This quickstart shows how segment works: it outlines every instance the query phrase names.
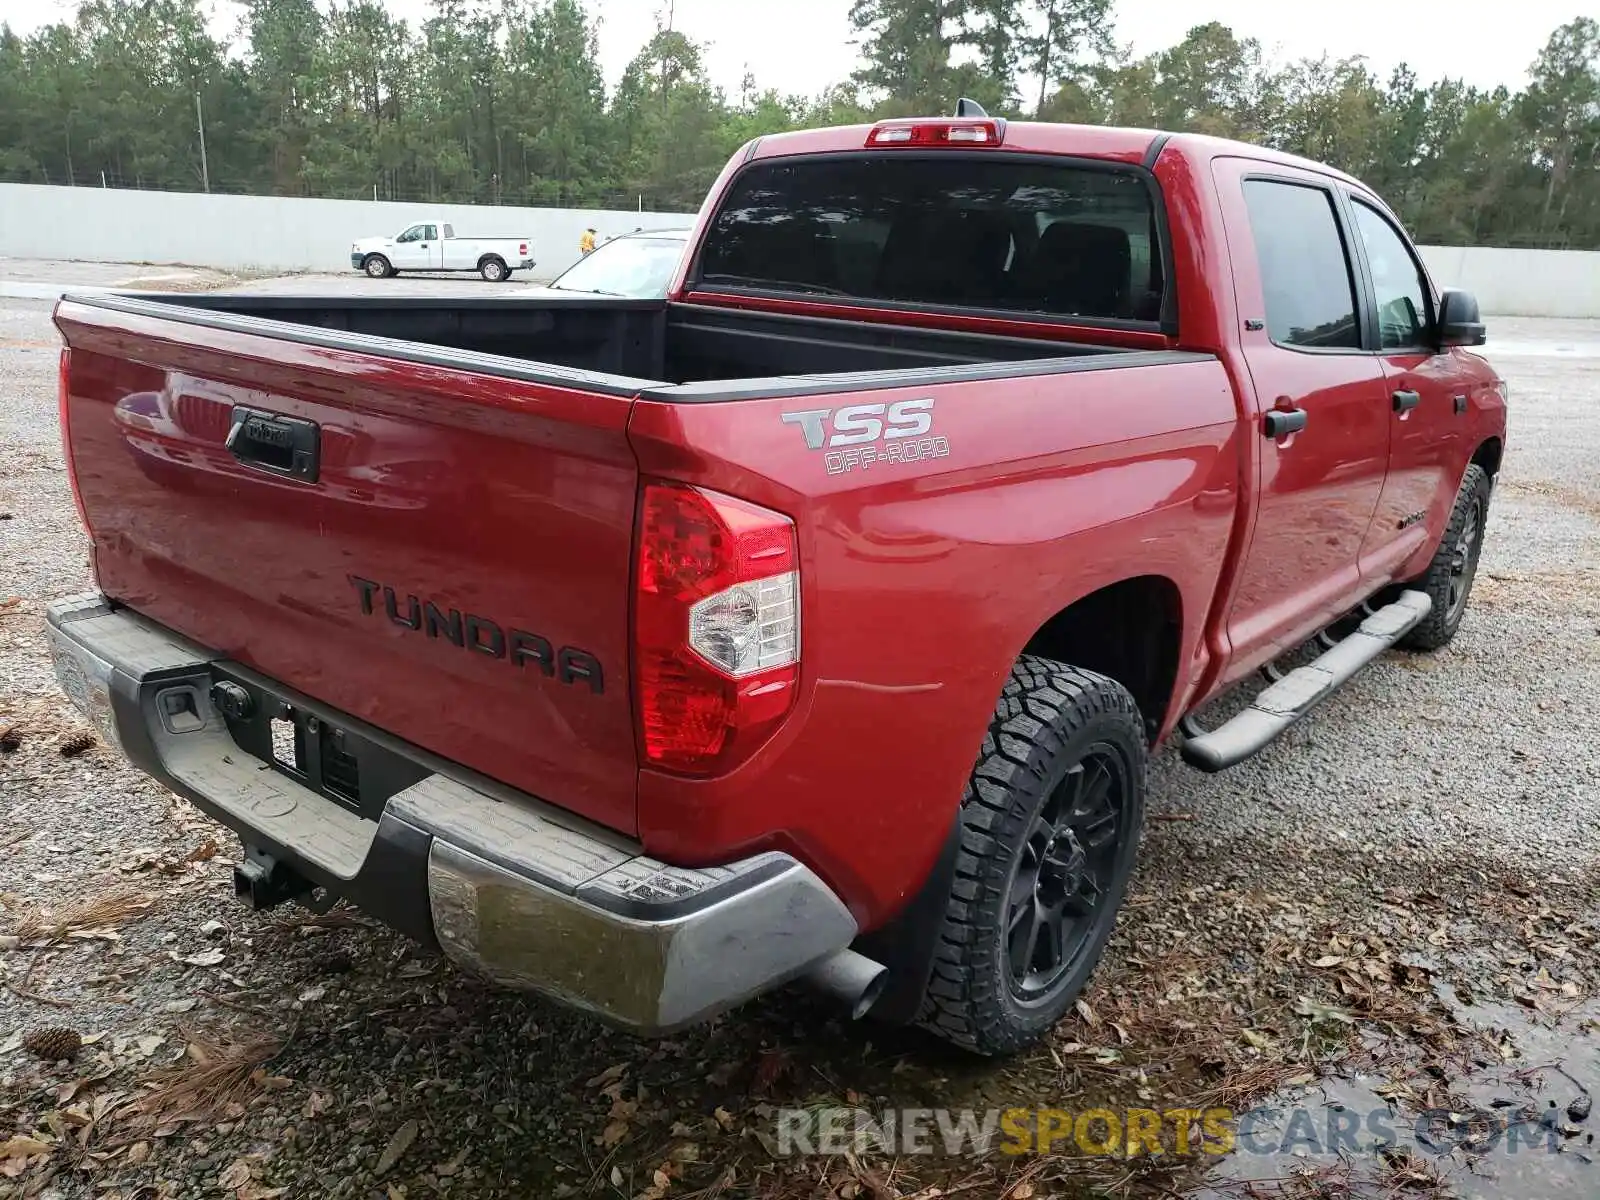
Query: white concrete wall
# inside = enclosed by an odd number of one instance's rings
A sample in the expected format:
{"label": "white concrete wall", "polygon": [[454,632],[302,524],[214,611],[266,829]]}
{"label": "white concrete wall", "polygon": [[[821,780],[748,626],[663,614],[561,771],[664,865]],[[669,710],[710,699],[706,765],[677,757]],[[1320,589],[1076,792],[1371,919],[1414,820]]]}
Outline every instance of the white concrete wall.
{"label": "white concrete wall", "polygon": [[453,224],[459,236],[531,237],[537,262],[534,277],[551,279],[577,259],[580,233],[592,224],[603,238],[642,228],[681,228],[692,223],[692,215],[646,212],[419,204],[201,194],[0,183],[0,257],[181,264],[231,270],[348,271],[350,242],[362,237],[396,234],[414,222],[436,216]]}
{"label": "white concrete wall", "polygon": [[[233,270],[346,271],[350,243],[358,237],[392,234],[419,220],[436,215],[451,222],[462,236],[531,236],[535,246],[536,278],[551,278],[576,260],[579,233],[591,224],[605,237],[643,228],[684,227],[692,221],[691,214],[418,204],[175,193],[0,184],[0,257],[183,264]],[[1474,292],[1485,315],[1600,318],[1600,252],[1489,248],[1421,247],[1421,251],[1437,283]]]}
{"label": "white concrete wall", "polygon": [[1600,252],[1474,247],[1419,247],[1430,273],[1439,286],[1460,288],[1474,294],[1484,315],[1584,318],[1600,318]]}

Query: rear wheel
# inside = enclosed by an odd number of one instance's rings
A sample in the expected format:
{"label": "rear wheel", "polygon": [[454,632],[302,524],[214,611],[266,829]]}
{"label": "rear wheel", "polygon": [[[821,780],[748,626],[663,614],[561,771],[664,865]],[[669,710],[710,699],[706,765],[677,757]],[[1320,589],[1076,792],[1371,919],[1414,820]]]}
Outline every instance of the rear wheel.
{"label": "rear wheel", "polygon": [[1133,866],[1143,812],[1147,745],[1139,708],[1125,688],[1105,676],[1033,656],[1023,656],[1012,670],[965,791],[960,817],[960,842],[955,877],[918,1023],[942,1037],[988,1056],[1022,1049],[1047,1033],[1071,1006],[1104,951]]}
{"label": "rear wheel", "polygon": [[1432,607],[1428,617],[1405,636],[1398,645],[1406,649],[1429,651],[1441,648],[1453,639],[1463,618],[1480,558],[1485,531],[1490,491],[1488,474],[1478,464],[1471,464],[1467,468],[1443,537],[1427,572],[1415,585],[1430,596]]}
{"label": "rear wheel", "polygon": [[389,260],[381,254],[369,254],[363,262],[363,269],[366,275],[375,279],[385,278],[395,273]]}
{"label": "rear wheel", "polygon": [[479,265],[480,275],[488,282],[499,282],[509,277],[510,272],[503,260],[491,257],[483,260]]}

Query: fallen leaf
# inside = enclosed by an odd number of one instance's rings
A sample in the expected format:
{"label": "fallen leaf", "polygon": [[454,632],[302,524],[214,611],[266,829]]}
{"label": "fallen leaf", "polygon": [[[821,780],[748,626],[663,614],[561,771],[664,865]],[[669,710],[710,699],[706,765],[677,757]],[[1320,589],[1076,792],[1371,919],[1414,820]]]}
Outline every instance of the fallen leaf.
{"label": "fallen leaf", "polygon": [[617,1145],[627,1136],[629,1126],[626,1120],[613,1120],[608,1123],[602,1132],[599,1142],[601,1146],[608,1149]]}
{"label": "fallen leaf", "polygon": [[409,1119],[398,1128],[380,1156],[375,1169],[375,1174],[382,1176],[397,1163],[411,1147],[419,1132],[419,1123],[414,1119]]}
{"label": "fallen leaf", "polygon": [[207,861],[216,856],[219,850],[217,843],[210,838],[185,855],[184,862],[195,863]]}
{"label": "fallen leaf", "polygon": [[1327,955],[1314,960],[1310,965],[1314,968],[1327,968],[1336,966],[1346,961],[1345,957],[1336,955]]}
{"label": "fallen leaf", "polygon": [[149,1057],[166,1039],[161,1035],[146,1035],[137,1038],[134,1043],[142,1057]]}
{"label": "fallen leaf", "polygon": [[1269,1048],[1272,1044],[1271,1039],[1255,1030],[1247,1029],[1242,1031],[1242,1036],[1247,1043],[1256,1048],[1264,1050]]}
{"label": "fallen leaf", "polygon": [[1335,1021],[1354,1025],[1354,1019],[1349,1013],[1302,996],[1297,1003],[1294,1010],[1299,1015],[1310,1018],[1313,1022],[1326,1021]]}
{"label": "fallen leaf", "polygon": [[1075,1001],[1075,1009],[1089,1026],[1094,1027],[1098,1025],[1099,1019],[1090,1005],[1081,998]]}
{"label": "fallen leaf", "polygon": [[211,936],[225,929],[224,923],[216,919],[210,919],[199,925],[199,932],[204,936]]}
{"label": "fallen leaf", "polygon": [[174,960],[182,964],[204,967],[209,967],[218,965],[224,961],[225,955],[222,949],[214,947],[189,956],[180,956],[173,954]]}
{"label": "fallen leaf", "polygon": [[1034,1194],[1034,1188],[1032,1183],[1028,1181],[1022,1181],[1013,1188],[1007,1195],[1006,1200],[1031,1200]]}
{"label": "fallen leaf", "polygon": [[14,1135],[5,1142],[0,1144],[0,1159],[29,1157],[36,1154],[49,1153],[53,1150],[54,1144],[24,1135]]}
{"label": "fallen leaf", "polygon": [[718,1106],[714,1111],[713,1115],[718,1124],[725,1130],[731,1131],[736,1123],[736,1118],[724,1107]]}
{"label": "fallen leaf", "polygon": [[142,1163],[149,1157],[150,1145],[148,1141],[138,1141],[128,1148],[125,1158],[128,1165],[137,1165]]}
{"label": "fallen leaf", "polygon": [[302,1112],[303,1118],[310,1119],[317,1117],[328,1109],[331,1103],[331,1097],[326,1093],[314,1090],[308,1098]]}
{"label": "fallen leaf", "polygon": [[236,1200],[274,1200],[278,1197],[284,1196],[288,1191],[287,1187],[268,1188],[256,1183],[248,1183],[237,1192]]}
{"label": "fallen leaf", "polygon": [[587,1081],[587,1086],[594,1088],[599,1088],[621,1079],[628,1072],[628,1064],[620,1063],[607,1068],[599,1074]]}
{"label": "fallen leaf", "polygon": [[428,963],[412,960],[402,965],[396,972],[398,978],[406,979],[424,976],[430,973],[432,968]]}
{"label": "fallen leaf", "polygon": [[469,1154],[470,1147],[463,1147],[448,1161],[437,1165],[432,1169],[435,1175],[446,1178],[453,1176],[459,1171]]}
{"label": "fallen leaf", "polygon": [[674,1147],[669,1153],[669,1159],[673,1162],[682,1164],[697,1162],[700,1156],[698,1144],[691,1142],[687,1142]]}
{"label": "fallen leaf", "polygon": [[195,1008],[198,1002],[195,997],[167,1002],[163,1007],[165,1012],[176,1013],[187,1012]]}
{"label": "fallen leaf", "polygon": [[298,999],[302,1002],[314,1002],[323,999],[326,993],[326,987],[319,985],[304,990],[299,995]]}
{"label": "fallen leaf", "polygon": [[251,1181],[251,1171],[249,1162],[242,1158],[234,1160],[222,1173],[217,1180],[217,1186],[223,1190],[236,1191]]}

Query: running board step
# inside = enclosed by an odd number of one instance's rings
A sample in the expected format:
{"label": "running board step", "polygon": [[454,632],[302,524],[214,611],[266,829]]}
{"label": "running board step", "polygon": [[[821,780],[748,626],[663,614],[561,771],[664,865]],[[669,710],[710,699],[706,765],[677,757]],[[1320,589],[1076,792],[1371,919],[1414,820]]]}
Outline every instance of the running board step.
{"label": "running board step", "polygon": [[1226,769],[1259,752],[1427,617],[1433,605],[1427,593],[1411,590],[1365,619],[1359,628],[1323,652],[1314,662],[1291,671],[1261,692],[1247,708],[1213,731],[1184,741],[1181,753],[1187,764],[1212,773]]}

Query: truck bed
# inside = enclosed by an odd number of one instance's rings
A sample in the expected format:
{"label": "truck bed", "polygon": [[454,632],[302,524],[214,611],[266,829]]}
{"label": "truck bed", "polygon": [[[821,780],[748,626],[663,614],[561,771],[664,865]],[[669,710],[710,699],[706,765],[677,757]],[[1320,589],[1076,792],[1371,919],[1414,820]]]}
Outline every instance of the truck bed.
{"label": "truck bed", "polygon": [[[573,383],[573,371],[591,376],[582,382],[613,394],[711,384],[743,384],[733,392],[703,385],[681,392],[681,399],[727,399],[750,394],[749,382],[793,376],[944,368],[941,379],[980,378],[990,364],[1005,364],[1005,374],[1091,369],[1128,363],[1128,356],[1151,354],[1077,342],[1051,341],[697,305],[603,297],[532,297],[526,298],[253,296],[242,292],[195,295],[134,294],[101,297],[89,302],[129,312],[319,344],[371,349],[413,361],[429,361],[428,347],[512,360],[508,363],[474,362],[473,368],[548,383]],[[388,344],[373,346],[366,338],[385,338]],[[457,366],[460,358],[437,359]]]}

